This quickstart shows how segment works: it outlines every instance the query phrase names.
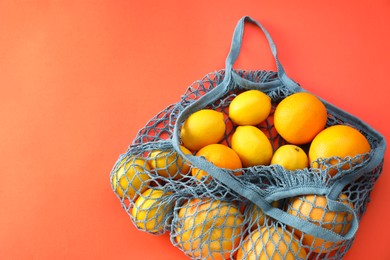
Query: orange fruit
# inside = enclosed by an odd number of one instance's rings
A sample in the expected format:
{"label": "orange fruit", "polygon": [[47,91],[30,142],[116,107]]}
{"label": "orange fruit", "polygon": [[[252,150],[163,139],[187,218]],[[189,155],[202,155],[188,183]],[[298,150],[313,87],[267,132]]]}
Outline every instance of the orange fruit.
{"label": "orange fruit", "polygon": [[301,259],[306,259],[307,254],[304,248],[300,246],[297,238],[288,231],[279,227],[278,228],[272,227],[263,227],[248,234],[248,235],[244,240],[243,246],[238,249],[236,260],[266,260],[270,259],[275,260],[293,260],[298,258]]}
{"label": "orange fruit", "polygon": [[259,165],[268,165],[272,159],[273,149],[271,143],[265,134],[258,128],[254,126],[238,126],[232,136],[231,141],[231,146],[233,150],[237,153],[241,160],[244,167],[249,167]]}
{"label": "orange fruit", "polygon": [[[250,217],[251,221],[250,225],[252,225],[251,230],[257,229],[265,224],[266,224],[266,216],[262,210],[263,209],[259,208],[256,204],[253,204],[248,213]],[[273,201],[272,206],[276,208],[279,207],[279,201]]]}
{"label": "orange fruit", "polygon": [[[204,157],[207,161],[212,162],[216,166],[226,169],[234,170],[242,168],[242,164],[240,159],[236,152],[229,147],[225,145],[221,144],[211,144],[204,147],[197,152],[196,156]],[[206,171],[194,167],[192,170],[192,175],[200,180],[204,177],[209,175]],[[240,175],[242,172],[235,172],[235,175]]]}
{"label": "orange fruit", "polygon": [[[310,146],[309,151],[309,159],[313,168],[323,168],[315,161],[321,158],[322,159],[326,159],[335,156],[340,157],[340,160],[334,159],[330,160],[331,165],[335,164],[341,161],[342,162],[345,157],[353,157],[362,154],[369,153],[371,149],[370,145],[366,137],[353,127],[345,125],[335,125],[327,128],[322,131],[315,137]],[[332,177],[338,172],[336,169],[332,169],[328,172]],[[341,168],[345,170],[350,169],[351,164],[346,164]],[[353,161],[352,160],[352,165],[361,163],[362,159]]]}
{"label": "orange fruit", "polygon": [[135,224],[139,229],[153,233],[161,232],[166,228],[165,222],[169,217],[169,213],[173,210],[173,205],[168,202],[170,201],[166,198],[173,193],[150,188],[144,192],[137,199],[132,209],[131,214],[133,218]]}
{"label": "orange fruit", "polygon": [[[165,151],[157,150],[152,151],[149,156],[150,160],[148,161],[151,168],[155,170],[160,175],[168,178],[179,179],[185,175],[189,173],[190,165],[184,161],[182,157],[177,154],[173,149]],[[185,146],[179,146],[184,154],[193,154]]]}
{"label": "orange fruit", "polygon": [[284,167],[285,169],[290,170],[295,170],[307,168],[309,164],[308,156],[307,155],[303,150],[303,149],[295,145],[287,144],[288,145],[283,145],[278,148],[275,152],[271,160],[271,165],[274,164],[278,164]]}
{"label": "orange fruit", "polygon": [[184,122],[181,129],[181,139],[184,146],[190,150],[196,151],[205,146],[209,144],[217,143],[222,140],[225,134],[226,126],[223,113],[214,110],[208,109],[202,109],[190,115]]}
{"label": "orange fruit", "polygon": [[115,192],[119,197],[127,199],[134,200],[137,196],[148,188],[147,182],[150,178],[147,172],[151,170],[147,162],[144,158],[127,157],[120,162],[119,161],[119,166],[115,173],[113,174],[111,182],[112,183],[112,187]]}
{"label": "orange fruit", "polygon": [[271,109],[271,98],[264,93],[258,90],[248,90],[237,95],[232,101],[229,106],[229,117],[235,124],[240,125],[255,125],[259,124],[267,118],[270,113]]}
{"label": "orange fruit", "polygon": [[[289,206],[288,211],[289,214],[293,215],[329,230],[341,235],[345,235],[348,231],[351,225],[354,216],[351,213],[342,211],[337,212],[329,210],[327,205],[328,203],[326,196],[314,195],[306,195],[294,198]],[[302,243],[311,247],[313,252],[324,253],[337,249],[339,244],[316,237],[309,234],[303,234]],[[348,198],[345,194],[341,194],[338,199],[343,203],[353,208],[353,204],[349,202]],[[294,230],[295,234],[300,238],[303,233],[299,230]]]}
{"label": "orange fruit", "polygon": [[312,94],[304,92],[300,92],[291,95],[283,99],[276,107],[274,115],[274,121],[275,127],[280,136],[288,142],[297,145],[309,143],[325,126],[327,121],[327,113],[325,105],[315,96]]}
{"label": "orange fruit", "polygon": [[200,259],[216,259],[214,260],[230,259],[230,255],[236,248],[239,244],[244,228],[244,218],[239,209],[235,204],[223,201],[210,199],[199,199],[195,198],[188,201],[180,208],[178,215],[178,221],[174,233],[177,244],[186,254],[193,258]]}

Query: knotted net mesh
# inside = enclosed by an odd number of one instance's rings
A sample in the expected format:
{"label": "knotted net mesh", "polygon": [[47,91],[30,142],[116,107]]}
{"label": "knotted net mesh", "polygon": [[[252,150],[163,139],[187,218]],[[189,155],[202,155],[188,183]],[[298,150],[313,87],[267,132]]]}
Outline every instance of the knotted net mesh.
{"label": "knotted net mesh", "polygon": [[[327,104],[328,112],[327,126],[339,124],[349,125],[359,130],[369,141],[372,151],[368,154],[359,155],[355,158],[333,158],[316,161],[322,167],[290,171],[278,165],[256,166],[236,170],[218,169],[223,173],[232,177],[239,187],[246,187],[238,192],[222,181],[212,177],[200,179],[193,177],[191,171],[196,167],[180,154],[173,144],[174,129],[179,116],[185,108],[205,95],[221,83],[225,76],[225,71],[221,70],[207,75],[202,79],[193,83],[186,91],[179,102],[168,106],[151,119],[139,132],[127,151],[119,157],[110,174],[112,188],[134,225],[140,230],[157,235],[169,232],[172,244],[181,250],[192,259],[342,259],[352,244],[355,236],[345,236],[352,229],[354,220],[359,222],[365,211],[373,187],[381,173],[383,160],[368,171],[364,171],[366,165],[372,160],[373,154],[381,140],[361,125]],[[284,98],[294,93],[279,83],[277,73],[269,71],[245,71],[237,70],[235,75],[254,83],[277,83],[273,86],[262,91],[272,98],[272,111],[270,116],[258,126],[270,140],[274,151],[282,145],[287,143],[275,130],[273,122],[273,112],[278,103]],[[246,89],[233,81],[228,90],[216,101],[209,103],[206,107],[223,113],[226,126],[226,131],[221,143],[230,146],[230,138],[237,126],[228,118],[228,107],[233,98]],[[335,202],[339,206],[333,208],[327,195],[336,183],[345,181],[344,176],[353,176],[357,172],[361,172],[354,178],[350,178],[336,195]],[[266,203],[255,203],[250,195],[254,193],[263,198]],[[181,152],[190,155],[196,154],[180,146]],[[328,173],[333,169],[339,173],[333,176]],[[338,240],[330,239],[329,234],[321,235],[329,232]],[[301,230],[305,225],[313,228]],[[243,174],[237,176],[237,171]],[[309,148],[303,145],[304,150]]]}

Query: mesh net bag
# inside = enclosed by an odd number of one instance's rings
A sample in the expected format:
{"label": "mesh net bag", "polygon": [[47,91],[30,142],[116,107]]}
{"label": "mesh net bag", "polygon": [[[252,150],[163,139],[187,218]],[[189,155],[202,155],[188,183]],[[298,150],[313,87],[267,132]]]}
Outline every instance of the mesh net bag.
{"label": "mesh net bag", "polygon": [[[226,126],[225,134],[220,143],[230,147],[231,136],[237,127],[228,116],[229,103],[239,94],[249,89],[259,89],[273,100],[271,113],[266,120],[257,126],[269,139],[274,151],[286,142],[275,129],[273,119],[274,108],[285,98],[292,94],[306,91],[287,76],[277,57],[276,48],[268,32],[256,21],[249,17],[243,17],[238,23],[234,32],[232,45],[226,61],[226,68],[209,74],[192,84],[177,103],[170,105],[153,117],[139,132],[125,153],[120,156],[110,174],[112,188],[134,225],[140,230],[156,235],[169,232],[172,244],[181,250],[192,259],[342,259],[351,246],[370,197],[370,193],[382,170],[385,141],[382,135],[361,120],[321,99],[327,110],[327,127],[340,124],[352,126],[365,136],[371,147],[370,152],[352,157],[319,159],[316,163],[321,167],[314,168],[310,167],[292,171],[277,165],[259,165],[232,170],[218,167],[182,145],[180,129],[183,123],[191,114],[204,108],[222,112]],[[277,65],[277,72],[232,70],[240,50],[245,22],[251,22],[263,31],[269,43]],[[208,178],[198,178],[191,173],[195,170],[201,170],[207,173]],[[329,174],[334,170],[338,174]]]}

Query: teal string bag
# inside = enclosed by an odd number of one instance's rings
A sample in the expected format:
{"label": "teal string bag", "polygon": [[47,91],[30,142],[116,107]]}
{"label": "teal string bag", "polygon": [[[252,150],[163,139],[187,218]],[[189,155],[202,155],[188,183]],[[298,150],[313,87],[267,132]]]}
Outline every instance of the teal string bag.
{"label": "teal string bag", "polygon": [[[366,137],[371,147],[371,152],[351,158],[331,158],[321,161],[322,167],[289,171],[278,165],[261,165],[233,170],[221,168],[185,149],[181,140],[181,127],[189,116],[202,109],[212,109],[223,113],[227,129],[221,143],[229,146],[231,136],[237,126],[228,118],[228,107],[234,97],[247,90],[260,90],[271,98],[273,109],[286,97],[298,92],[308,92],[287,75],[277,56],[277,49],[270,35],[260,23],[250,17],[246,16],[239,20],[234,32],[230,50],[226,59],[225,69],[211,73],[190,85],[177,103],[169,105],[155,116],[141,129],[125,153],[119,157],[110,174],[112,188],[134,225],[140,230],[156,235],[169,232],[172,244],[192,259],[342,259],[351,247],[374,186],[382,171],[383,161],[386,144],[383,136],[363,121],[320,98],[328,112],[327,127],[334,125],[348,125],[356,129]],[[277,72],[263,70],[249,71],[232,69],[239,55],[246,23],[251,23],[260,28],[265,35],[276,63]],[[275,130],[272,119],[268,118],[258,126],[269,138],[274,150],[286,142]],[[190,174],[193,169],[205,170],[209,178],[197,179]],[[332,177],[329,173],[331,169],[336,169],[338,173]]]}

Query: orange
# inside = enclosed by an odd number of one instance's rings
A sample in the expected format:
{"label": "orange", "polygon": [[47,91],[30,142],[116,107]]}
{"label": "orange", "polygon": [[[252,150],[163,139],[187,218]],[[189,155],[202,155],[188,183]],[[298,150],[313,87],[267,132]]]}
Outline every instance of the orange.
{"label": "orange", "polygon": [[[250,217],[251,221],[250,220],[250,225],[252,225],[251,230],[253,230],[263,226],[263,225],[267,223],[265,220],[266,220],[266,216],[262,210],[263,209],[259,208],[256,204],[253,204],[248,213]],[[279,207],[279,201],[273,201],[272,206],[276,208]]]}
{"label": "orange", "polygon": [[[165,151],[157,150],[152,151],[149,156],[150,160],[149,161],[149,165],[160,175],[168,178],[179,179],[185,175],[189,173],[190,165],[184,161],[182,157],[177,154],[173,149]],[[185,146],[179,146],[184,154],[193,154]]]}
{"label": "orange", "polygon": [[165,221],[167,221],[169,217],[169,213],[173,210],[173,204],[169,204],[168,196],[173,193],[150,188],[144,192],[137,199],[132,209],[131,214],[133,218],[135,224],[139,229],[153,233],[161,232],[165,229],[166,225]]}
{"label": "orange", "polygon": [[258,128],[254,126],[238,126],[232,136],[231,141],[231,146],[233,150],[237,153],[241,160],[244,167],[249,167],[259,165],[268,165],[272,159],[273,149],[271,143],[265,134]]}
{"label": "orange", "polygon": [[266,260],[270,259],[275,260],[293,260],[298,258],[301,259],[306,259],[307,252],[300,246],[297,238],[288,231],[281,228],[269,227],[263,227],[248,234],[244,241],[243,246],[238,249],[236,260]]}
{"label": "orange", "polygon": [[[288,209],[288,213],[317,225],[341,235],[345,235],[348,231],[351,225],[354,216],[351,213],[342,211],[338,212],[328,210],[328,202],[326,196],[314,195],[305,195],[293,199]],[[311,247],[313,252],[324,253],[337,249],[339,246],[338,244],[330,241],[326,241],[320,238],[305,233],[303,236],[302,243]],[[338,199],[343,203],[353,208],[353,204],[349,202],[348,198],[345,194],[341,194]],[[295,234],[300,238],[303,233],[299,230],[295,230]]]}
{"label": "orange", "polygon": [[229,117],[235,124],[240,125],[258,125],[267,118],[270,113],[271,109],[271,98],[264,93],[258,90],[248,90],[237,95],[232,101],[229,106]]}
{"label": "orange", "polygon": [[307,155],[303,150],[303,149],[295,145],[281,145],[275,152],[271,160],[271,164],[278,164],[284,167],[285,169],[290,170],[295,170],[307,168],[309,164],[308,156]]}
{"label": "orange", "polygon": [[327,113],[325,105],[315,96],[312,94],[304,92],[300,92],[291,95],[283,99],[276,107],[274,115],[274,123],[277,131],[288,143],[299,145],[308,143],[325,127],[327,120]]}
{"label": "orange", "polygon": [[[207,161],[212,162],[216,166],[226,169],[235,170],[242,168],[242,164],[240,159],[236,152],[229,147],[225,145],[221,144],[211,144],[204,147],[197,152],[196,156],[204,157]],[[206,171],[194,167],[192,170],[192,175],[200,180],[204,177],[209,175]],[[239,175],[242,173],[238,171],[234,175]]]}
{"label": "orange", "polygon": [[202,109],[190,115],[184,122],[181,129],[181,139],[184,146],[190,150],[195,151],[209,144],[217,143],[222,140],[225,134],[226,126],[223,113],[214,110],[208,109]]}
{"label": "orange", "polygon": [[199,199],[195,198],[190,200],[183,205],[179,211],[178,216],[178,222],[174,233],[177,244],[186,254],[193,258],[200,259],[216,259],[214,260],[230,259],[230,255],[236,248],[239,244],[242,235],[244,231],[244,218],[240,211],[238,206],[229,202],[210,199]]}
{"label": "orange", "polygon": [[119,167],[113,175],[112,178],[112,187],[115,192],[119,197],[127,199],[134,200],[137,196],[148,188],[147,182],[150,178],[147,172],[151,170],[147,162],[144,158],[127,157],[119,163]]}
{"label": "orange", "polygon": [[[333,165],[339,162],[342,162],[345,157],[353,157],[362,154],[369,153],[371,149],[368,141],[364,135],[354,128],[346,125],[335,125],[327,128],[319,133],[312,142],[309,149],[309,159],[313,168],[320,168],[321,166],[315,161],[319,159],[327,159],[334,156],[340,157],[340,160],[334,159],[330,160],[330,164]],[[338,172],[336,169],[332,169],[328,172],[332,177]],[[345,170],[350,169],[351,164],[346,164],[341,168]],[[363,160],[352,160],[352,165],[360,163]]]}

